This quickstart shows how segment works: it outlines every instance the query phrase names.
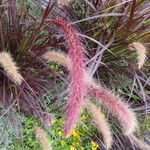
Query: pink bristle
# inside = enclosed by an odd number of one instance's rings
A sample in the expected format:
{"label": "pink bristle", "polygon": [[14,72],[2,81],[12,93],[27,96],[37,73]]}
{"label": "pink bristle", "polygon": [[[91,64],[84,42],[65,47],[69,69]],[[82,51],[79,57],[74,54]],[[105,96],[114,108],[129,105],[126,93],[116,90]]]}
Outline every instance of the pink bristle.
{"label": "pink bristle", "polygon": [[100,100],[109,110],[110,111],[116,116],[117,116],[120,121],[123,128],[125,134],[128,135],[133,133],[136,128],[137,124],[136,118],[134,113],[129,109],[127,105],[120,100],[120,98],[113,94],[111,91],[107,90],[106,90],[100,86],[90,85],[87,86],[88,91],[91,96],[96,98]]}
{"label": "pink bristle", "polygon": [[70,59],[69,65],[71,76],[70,94],[69,97],[68,106],[66,112],[66,119],[64,129],[64,133],[65,135],[69,133],[73,128],[77,121],[78,121],[80,114],[80,108],[83,102],[84,91],[85,87],[84,80],[84,73],[83,54],[83,47],[80,41],[76,31],[69,23],[62,18],[59,18],[52,21],[52,22],[62,28],[64,32],[67,43],[67,44],[69,51],[69,61]]}

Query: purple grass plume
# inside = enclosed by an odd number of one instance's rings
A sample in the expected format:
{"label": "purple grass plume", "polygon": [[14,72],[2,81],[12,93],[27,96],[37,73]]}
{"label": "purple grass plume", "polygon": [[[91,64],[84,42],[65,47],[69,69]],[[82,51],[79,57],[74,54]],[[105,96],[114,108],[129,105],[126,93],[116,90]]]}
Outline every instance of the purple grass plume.
{"label": "purple grass plume", "polygon": [[69,63],[71,78],[70,91],[69,96],[69,100],[67,106],[66,115],[66,119],[64,127],[64,134],[66,135],[73,129],[75,124],[78,120],[80,115],[80,108],[83,102],[83,98],[85,90],[84,75],[83,50],[83,48],[82,43],[81,43],[77,34],[77,32],[68,22],[63,19],[65,18],[59,18],[54,20],[51,22],[55,24],[58,26],[63,29],[65,38],[67,43],[67,46],[69,50]]}

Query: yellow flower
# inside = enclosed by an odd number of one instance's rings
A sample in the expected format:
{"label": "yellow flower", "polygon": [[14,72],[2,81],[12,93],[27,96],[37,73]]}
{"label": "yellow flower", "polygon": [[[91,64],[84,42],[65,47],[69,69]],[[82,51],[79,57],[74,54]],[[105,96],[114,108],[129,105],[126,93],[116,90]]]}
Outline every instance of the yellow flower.
{"label": "yellow flower", "polygon": [[77,147],[79,147],[80,143],[76,141],[75,140],[72,144],[72,146]]}
{"label": "yellow flower", "polygon": [[88,117],[86,115],[82,115],[81,118],[83,120],[87,120]]}
{"label": "yellow flower", "polygon": [[71,134],[75,137],[78,138],[80,138],[80,136],[78,132],[73,129]]}
{"label": "yellow flower", "polygon": [[[96,143],[97,142],[92,141],[91,140],[92,150],[95,150],[100,146]],[[96,149],[94,149],[94,148],[95,148]]]}
{"label": "yellow flower", "polygon": [[72,135],[74,136],[78,136],[78,133],[74,130],[72,130]]}
{"label": "yellow flower", "polygon": [[62,118],[60,118],[59,121],[59,123],[63,124],[62,123],[64,122]]}
{"label": "yellow flower", "polygon": [[70,150],[75,150],[75,147],[71,146],[70,145]]}
{"label": "yellow flower", "polygon": [[64,140],[61,140],[60,144],[61,142],[61,145],[63,145],[65,144]]}
{"label": "yellow flower", "polygon": [[72,134],[72,136],[78,138],[76,139],[80,139],[80,135],[79,132],[73,129],[73,131],[72,129],[66,137],[69,138]]}
{"label": "yellow flower", "polygon": [[63,135],[62,131],[58,131],[58,135],[61,136]]}
{"label": "yellow flower", "polygon": [[93,148],[92,146],[92,150],[97,150],[99,148]]}

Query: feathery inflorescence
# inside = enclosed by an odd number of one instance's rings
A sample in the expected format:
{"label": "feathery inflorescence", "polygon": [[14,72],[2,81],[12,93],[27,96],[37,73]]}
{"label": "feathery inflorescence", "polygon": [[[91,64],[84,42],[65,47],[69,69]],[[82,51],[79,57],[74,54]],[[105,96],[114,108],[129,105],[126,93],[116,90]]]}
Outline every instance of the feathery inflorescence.
{"label": "feathery inflorescence", "polygon": [[[42,56],[45,60],[50,62],[51,61],[62,64],[62,65],[66,67],[70,70],[69,59],[68,55],[64,53],[59,51],[59,53],[57,50],[57,52],[53,50],[49,51],[48,51]],[[84,69],[84,81],[85,79],[86,83],[90,83],[88,84],[93,83],[94,83],[94,81]]]}
{"label": "feathery inflorescence", "polygon": [[15,83],[19,85],[22,83],[23,79],[23,78],[20,73],[19,74],[18,67],[17,68],[16,64],[13,59],[10,53],[6,52],[0,52],[0,63],[3,68],[8,76],[9,76],[11,80]]}
{"label": "feathery inflorescence", "polygon": [[118,118],[123,128],[123,130],[124,134],[128,135],[132,134],[135,130],[137,126],[137,122],[136,118],[135,113],[134,113],[128,108],[127,104],[123,103],[118,96],[117,96],[107,89],[105,89],[99,85],[93,84],[95,85],[90,84],[92,85],[87,85],[87,88],[89,93],[92,97],[96,98],[102,102],[102,104],[106,106],[110,112]]}
{"label": "feathery inflorescence", "polygon": [[142,44],[138,42],[133,42],[133,43],[129,45],[129,49],[131,50],[135,50],[137,52],[138,56],[138,67],[139,69],[142,68],[145,62],[146,58],[146,49],[143,44]]}
{"label": "feathery inflorescence", "polygon": [[46,134],[43,129],[39,127],[35,127],[35,130],[36,136],[39,140],[43,148],[43,150],[52,150],[52,147],[48,140],[46,136]]}
{"label": "feathery inflorescence", "polygon": [[72,1],[74,0],[57,0],[59,6],[63,6],[67,5]]}
{"label": "feathery inflorescence", "polygon": [[[62,64],[62,65],[66,67],[70,70],[69,59],[68,55],[64,53],[59,51],[59,53],[57,50],[57,52],[53,50],[49,51],[47,51],[42,57],[47,61],[51,61]],[[88,74],[84,69],[84,76],[86,83],[94,83],[94,81]]]}
{"label": "feathery inflorescence", "polygon": [[[85,80],[87,88],[87,92],[93,97],[98,99],[104,105],[108,108],[109,111],[118,118],[123,128],[124,134],[128,135],[132,134],[135,130],[137,126],[137,120],[134,112],[133,112],[129,109],[127,104],[123,103],[118,96],[117,96],[107,89],[105,89],[100,85],[99,85],[92,79],[90,77],[86,71],[84,71]],[[58,57],[54,60],[69,68],[69,67],[65,65],[69,65],[70,64],[63,61],[62,62],[59,60],[63,59],[62,60],[66,58],[67,58],[65,54],[63,58],[63,53],[61,53],[61,54],[54,51],[53,51],[52,55],[54,59],[54,55]],[[51,59],[51,55],[47,55],[47,57],[46,59],[50,61]],[[60,56],[61,56],[61,59],[58,58]],[[48,51],[45,55],[48,53],[50,54]]]}
{"label": "feathery inflorescence", "polygon": [[69,67],[69,58],[67,54],[61,52],[51,51],[47,51],[43,56],[44,59],[48,61],[51,61],[62,64],[64,65],[62,66]]}
{"label": "feathery inflorescence", "polygon": [[77,34],[77,32],[68,22],[63,19],[65,18],[59,18],[54,20],[51,22],[55,24],[58,26],[63,29],[67,44],[69,51],[69,63],[71,78],[70,90],[69,95],[69,100],[67,106],[66,115],[66,119],[64,127],[64,134],[66,135],[71,131],[78,120],[80,115],[80,108],[83,102],[83,98],[85,90],[84,77],[84,72],[83,53],[83,48],[82,43],[81,43]]}
{"label": "feathery inflorescence", "polygon": [[141,149],[142,150],[150,150],[150,146],[146,143],[140,140],[134,135],[130,135],[129,138],[133,141],[136,146],[137,147]]}
{"label": "feathery inflorescence", "polygon": [[99,130],[101,130],[103,136],[104,142],[106,146],[107,149],[110,149],[112,144],[112,137],[108,122],[107,121],[105,118],[104,114],[101,112],[100,108],[98,108],[92,103],[86,100],[85,103],[85,107],[92,113],[93,119],[94,120],[92,120],[95,125],[96,125]]}

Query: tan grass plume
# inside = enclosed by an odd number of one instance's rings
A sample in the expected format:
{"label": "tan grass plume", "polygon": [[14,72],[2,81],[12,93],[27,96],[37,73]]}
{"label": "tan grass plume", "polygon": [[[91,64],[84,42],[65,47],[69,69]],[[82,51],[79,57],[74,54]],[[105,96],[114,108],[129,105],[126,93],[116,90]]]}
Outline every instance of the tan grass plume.
{"label": "tan grass plume", "polygon": [[133,43],[129,45],[129,49],[131,50],[135,50],[137,52],[138,56],[138,67],[139,69],[142,68],[145,62],[146,58],[146,49],[143,44],[142,44],[138,42],[133,42]]}
{"label": "tan grass plume", "polygon": [[20,73],[19,74],[18,67],[17,68],[16,64],[13,59],[10,53],[6,52],[0,52],[0,64],[3,68],[7,74],[13,82],[20,85],[22,83],[23,79],[23,78]]}
{"label": "tan grass plume", "polygon": [[142,150],[150,150],[150,145],[149,145],[146,143],[140,140],[134,135],[131,135],[128,137],[132,140],[136,147],[140,148]]}
{"label": "tan grass plume", "polygon": [[[45,60],[51,62],[51,61],[62,64],[64,66],[68,68],[69,70],[69,59],[68,55],[62,52],[58,52],[57,50],[57,52],[53,50],[51,51],[49,51],[44,54],[43,57]],[[84,71],[85,78],[86,82],[95,84],[94,80],[90,77],[86,71]]]}
{"label": "tan grass plume", "polygon": [[68,5],[71,1],[74,1],[72,0],[57,0],[59,6],[64,6]]}
{"label": "tan grass plume", "polygon": [[48,61],[52,61],[58,63],[63,64],[63,66],[68,67],[69,65],[69,58],[67,54],[60,52],[53,51],[49,51],[47,52],[43,55],[44,56],[42,57]]}
{"label": "tan grass plume", "polygon": [[47,138],[46,135],[45,131],[41,128],[39,127],[35,127],[35,130],[36,136],[39,140],[43,148],[43,150],[52,150],[52,147]]}
{"label": "tan grass plume", "polygon": [[105,145],[107,149],[110,149],[112,144],[112,137],[108,122],[107,121],[104,115],[101,111],[100,106],[99,108],[97,107],[92,103],[87,100],[85,102],[85,106],[92,114],[93,118],[93,122],[96,126],[102,133]]}

